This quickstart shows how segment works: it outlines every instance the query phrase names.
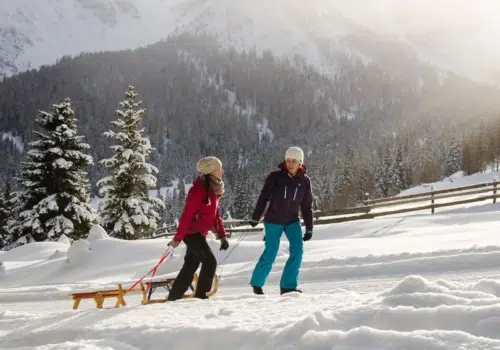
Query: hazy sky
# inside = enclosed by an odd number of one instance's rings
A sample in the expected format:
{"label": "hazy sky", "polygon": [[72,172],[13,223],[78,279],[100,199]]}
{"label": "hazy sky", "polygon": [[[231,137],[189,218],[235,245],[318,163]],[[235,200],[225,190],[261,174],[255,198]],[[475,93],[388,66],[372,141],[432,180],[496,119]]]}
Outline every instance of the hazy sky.
{"label": "hazy sky", "polygon": [[460,32],[466,29],[476,31],[492,30],[491,35],[496,37],[499,33],[500,23],[500,1],[496,0],[348,0],[325,0],[334,6],[345,9],[350,15],[373,25],[378,25],[381,30],[409,30],[413,32],[425,31],[434,28],[445,28]]}

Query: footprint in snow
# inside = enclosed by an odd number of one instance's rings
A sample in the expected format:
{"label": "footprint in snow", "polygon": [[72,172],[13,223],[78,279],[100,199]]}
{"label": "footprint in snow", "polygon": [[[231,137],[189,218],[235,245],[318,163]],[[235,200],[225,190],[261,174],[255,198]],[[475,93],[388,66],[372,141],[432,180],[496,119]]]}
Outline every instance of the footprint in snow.
{"label": "footprint in snow", "polygon": [[228,316],[232,314],[233,312],[231,309],[227,308],[223,308],[219,309],[216,309],[212,312],[209,313],[205,315],[205,318],[208,319],[216,318],[219,316]]}

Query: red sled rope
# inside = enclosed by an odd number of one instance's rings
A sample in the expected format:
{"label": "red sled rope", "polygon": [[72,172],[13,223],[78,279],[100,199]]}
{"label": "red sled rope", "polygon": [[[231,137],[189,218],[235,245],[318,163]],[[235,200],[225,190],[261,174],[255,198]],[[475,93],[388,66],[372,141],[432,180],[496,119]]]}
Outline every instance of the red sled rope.
{"label": "red sled rope", "polygon": [[125,291],[125,293],[129,292],[131,290],[136,286],[147,276],[152,273],[151,279],[148,283],[147,289],[146,292],[150,289],[152,279],[154,276],[158,268],[166,259],[170,254],[172,252],[171,248],[173,247],[169,246],[156,265],[146,274],[141,278],[135,282],[132,286]]}

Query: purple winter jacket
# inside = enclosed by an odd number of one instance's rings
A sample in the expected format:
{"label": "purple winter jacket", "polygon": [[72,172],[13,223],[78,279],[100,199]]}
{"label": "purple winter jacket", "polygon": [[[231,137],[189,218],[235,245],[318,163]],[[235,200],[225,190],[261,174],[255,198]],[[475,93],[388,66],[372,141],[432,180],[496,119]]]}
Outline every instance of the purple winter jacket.
{"label": "purple winter jacket", "polygon": [[310,178],[306,174],[306,167],[303,165],[297,176],[293,176],[288,172],[285,161],[278,166],[281,170],[273,171],[267,176],[251,219],[254,221],[259,221],[265,209],[267,203],[269,202],[269,206],[264,218],[264,222],[283,225],[287,225],[294,222],[299,221],[298,210],[301,210],[303,220],[307,231],[312,232],[313,228],[313,213],[312,208],[313,198]]}

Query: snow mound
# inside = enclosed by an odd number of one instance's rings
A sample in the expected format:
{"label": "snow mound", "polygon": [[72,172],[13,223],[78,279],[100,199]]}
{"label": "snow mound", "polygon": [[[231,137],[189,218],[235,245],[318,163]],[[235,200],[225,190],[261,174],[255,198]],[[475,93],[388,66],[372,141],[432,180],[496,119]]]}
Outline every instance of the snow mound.
{"label": "snow mound", "polygon": [[79,239],[72,244],[69,248],[67,252],[67,260],[70,264],[74,265],[81,264],[87,260],[91,254],[91,245],[87,240],[83,239]]}
{"label": "snow mound", "polygon": [[389,290],[385,292],[381,293],[381,295],[389,296],[403,294],[407,293],[428,292],[441,292],[445,290],[445,287],[441,287],[436,284],[430,282],[423,277],[414,275],[411,275],[406,277],[401,281],[397,283],[394,287]]}
{"label": "snow mound", "polygon": [[55,253],[54,252],[58,250],[63,251],[68,251],[69,245],[58,242],[32,242],[15,248],[5,252],[2,255],[2,260],[6,262],[32,262],[49,259],[48,258]]}
{"label": "snow mound", "polygon": [[473,284],[452,283],[444,280],[431,282],[420,276],[408,276],[383,293],[380,299],[375,298],[362,304],[337,308],[331,311],[316,311],[313,315],[305,316],[295,323],[295,332],[302,333],[301,343],[309,347],[325,347],[329,344],[348,348],[360,345],[362,349],[367,349],[369,343],[373,348],[394,349],[406,348],[411,349],[459,349],[463,343],[474,343],[476,349],[497,348],[500,344],[500,337],[497,330],[500,325],[500,300],[496,295],[499,283],[492,280],[482,280]]}
{"label": "snow mound", "polygon": [[104,239],[108,239],[110,238],[108,234],[106,232],[103,227],[97,224],[98,225],[94,225],[90,230],[87,239],[88,241],[92,241]]}
{"label": "snow mound", "polygon": [[71,245],[71,240],[65,235],[63,233],[57,241],[59,243]]}
{"label": "snow mound", "polygon": [[0,261],[0,279],[4,277],[6,274],[6,269],[4,264],[2,264],[4,263]]}
{"label": "snow mound", "polygon": [[472,289],[480,291],[500,297],[500,281],[498,280],[486,279],[482,279],[472,286]]}
{"label": "snow mound", "polygon": [[410,306],[416,308],[424,308],[437,307],[441,305],[488,305],[500,302],[497,295],[500,285],[498,282],[490,280],[482,280],[471,286],[463,286],[458,284],[454,284],[444,280],[439,280],[433,283],[420,276],[407,276],[392,288],[380,294],[383,298],[383,303],[394,307],[401,306]]}
{"label": "snow mound", "polygon": [[67,253],[59,250],[57,250],[50,256],[49,256],[48,260],[53,260],[65,257],[67,256]]}

